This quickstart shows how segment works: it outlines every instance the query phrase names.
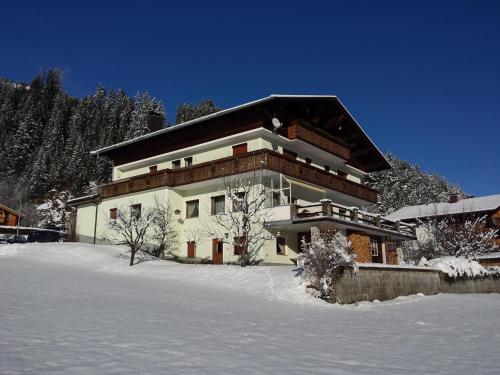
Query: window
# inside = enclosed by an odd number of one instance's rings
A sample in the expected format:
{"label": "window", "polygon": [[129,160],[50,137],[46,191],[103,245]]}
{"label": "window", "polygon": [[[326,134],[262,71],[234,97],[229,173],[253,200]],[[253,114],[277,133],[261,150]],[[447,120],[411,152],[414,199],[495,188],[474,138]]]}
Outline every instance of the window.
{"label": "window", "polygon": [[181,161],[179,160],[175,160],[173,161],[172,162],[172,169],[179,169],[181,166]]}
{"label": "window", "polygon": [[139,219],[141,216],[141,204],[135,204],[130,206],[130,213],[132,218]]}
{"label": "window", "polygon": [[246,153],[248,152],[247,143],[243,143],[245,144],[236,145],[232,147],[233,151],[233,156],[235,156]]}
{"label": "window", "polygon": [[115,220],[113,219],[117,219],[117,208],[113,208],[109,210],[110,216],[109,214],[109,218]]}
{"label": "window", "polygon": [[215,241],[215,249],[217,254],[222,254],[223,252],[223,241],[219,240],[215,240],[214,243]]}
{"label": "window", "polygon": [[186,202],[186,218],[191,218],[200,216],[199,215],[199,200],[192,200],[194,201],[190,201]]}
{"label": "window", "polygon": [[337,175],[340,177],[345,179],[347,177],[347,173],[341,170],[337,170]]}
{"label": "window", "polygon": [[281,204],[280,199],[280,193],[278,192],[273,192],[272,195],[272,205],[273,207],[278,206]]}
{"label": "window", "polygon": [[234,195],[232,198],[232,210],[235,211],[239,211],[243,210],[245,202],[245,194],[244,192],[240,192],[235,194]]}
{"label": "window", "polygon": [[328,165],[324,165],[324,169],[327,173],[328,172],[330,171],[330,167]]}
{"label": "window", "polygon": [[193,162],[193,158],[192,157],[188,157],[184,159],[184,165],[185,167],[189,167],[192,166]]}
{"label": "window", "polygon": [[313,161],[309,158],[305,158],[305,163],[310,165],[312,162]]}
{"label": "window", "polygon": [[281,255],[285,255],[286,247],[286,242],[284,237],[277,237],[276,240],[276,254]]}
{"label": "window", "polygon": [[375,240],[371,240],[371,252],[373,257],[378,257],[379,253],[378,251],[379,247],[378,246],[378,241]]}
{"label": "window", "polygon": [[149,172],[152,173],[157,172],[157,165],[153,165],[155,166],[150,166],[149,168]]}
{"label": "window", "polygon": [[222,195],[220,196],[216,196],[211,198],[211,213],[212,215],[225,213],[225,197],[226,196]]}

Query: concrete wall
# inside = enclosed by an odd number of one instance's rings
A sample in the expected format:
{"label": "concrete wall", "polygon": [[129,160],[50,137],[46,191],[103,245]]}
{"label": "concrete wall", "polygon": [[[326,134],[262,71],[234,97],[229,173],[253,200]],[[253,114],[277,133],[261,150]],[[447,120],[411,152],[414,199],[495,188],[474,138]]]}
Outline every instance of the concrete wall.
{"label": "concrete wall", "polygon": [[453,279],[438,270],[415,267],[393,266],[388,265],[380,266],[360,265],[360,269],[356,275],[351,275],[351,271],[346,271],[343,277],[337,282],[336,290],[338,302],[344,304],[362,301],[387,300],[398,297],[421,293],[428,295],[440,293],[500,293],[500,277],[470,278]]}
{"label": "concrete wall", "polygon": [[384,266],[384,267],[360,265],[360,269],[356,275],[352,275],[349,271],[345,272],[343,277],[338,281],[336,290],[338,302],[343,303],[352,303],[360,301],[387,300],[402,296],[420,293],[427,294],[425,295],[438,293],[440,280],[440,271],[420,268],[414,268],[398,266]]}

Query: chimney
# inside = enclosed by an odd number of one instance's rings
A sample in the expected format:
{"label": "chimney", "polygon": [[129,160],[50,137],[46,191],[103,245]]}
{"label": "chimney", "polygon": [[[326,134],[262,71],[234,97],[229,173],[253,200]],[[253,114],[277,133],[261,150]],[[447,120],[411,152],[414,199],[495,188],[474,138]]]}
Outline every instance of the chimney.
{"label": "chimney", "polygon": [[160,130],[164,128],[164,119],[162,115],[156,112],[150,110],[149,115],[148,126],[149,132],[154,132]]}
{"label": "chimney", "polygon": [[459,200],[459,195],[457,194],[453,194],[449,196],[449,203],[457,203]]}

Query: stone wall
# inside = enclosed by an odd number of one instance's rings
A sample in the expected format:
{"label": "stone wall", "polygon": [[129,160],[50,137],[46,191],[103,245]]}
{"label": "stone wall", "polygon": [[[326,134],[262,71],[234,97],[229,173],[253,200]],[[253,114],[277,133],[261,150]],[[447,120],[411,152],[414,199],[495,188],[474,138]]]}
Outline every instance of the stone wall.
{"label": "stone wall", "polygon": [[357,256],[356,262],[360,263],[372,263],[371,247],[370,238],[368,235],[360,233],[350,233],[347,237],[350,242],[351,242],[352,248]]}
{"label": "stone wall", "polygon": [[442,293],[500,293],[500,277],[472,278],[465,278],[453,279],[436,269],[417,267],[382,265],[360,265],[359,273],[352,275],[350,271],[345,271],[343,277],[339,279],[336,286],[337,302],[344,304],[362,301],[385,300],[420,293],[427,295]]}

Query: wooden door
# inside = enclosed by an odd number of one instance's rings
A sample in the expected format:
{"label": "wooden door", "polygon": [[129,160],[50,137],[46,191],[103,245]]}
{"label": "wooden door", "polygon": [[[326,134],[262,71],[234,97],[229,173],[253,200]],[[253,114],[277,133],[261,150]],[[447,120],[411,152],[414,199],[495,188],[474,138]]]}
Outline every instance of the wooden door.
{"label": "wooden door", "polygon": [[212,263],[215,264],[223,264],[223,242],[218,239],[213,239],[212,242]]}
{"label": "wooden door", "polygon": [[233,156],[236,156],[242,154],[247,153],[247,143],[243,143],[245,144],[236,145],[232,147],[233,149]]}
{"label": "wooden door", "polygon": [[196,245],[194,241],[189,241],[187,244],[187,257],[190,258],[194,258],[195,256]]}

